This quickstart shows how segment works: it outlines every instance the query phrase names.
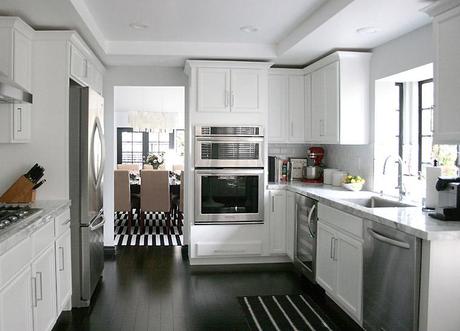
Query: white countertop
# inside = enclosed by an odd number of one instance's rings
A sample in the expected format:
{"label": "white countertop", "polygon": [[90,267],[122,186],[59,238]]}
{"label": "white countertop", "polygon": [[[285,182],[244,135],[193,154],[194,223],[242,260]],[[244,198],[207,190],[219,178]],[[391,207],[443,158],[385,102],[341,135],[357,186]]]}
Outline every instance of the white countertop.
{"label": "white countertop", "polygon": [[326,205],[343,211],[361,218],[366,219],[392,227],[425,240],[460,240],[460,222],[444,221],[437,220],[429,216],[427,212],[423,212],[421,206],[415,207],[393,208],[366,208],[342,199],[363,198],[367,198],[371,196],[377,196],[377,193],[365,191],[357,192],[349,191],[343,188],[319,184],[311,184],[299,182],[290,182],[286,184],[269,184],[266,188],[271,190],[284,189],[310,197]]}
{"label": "white countertop", "polygon": [[38,212],[28,219],[19,222],[8,227],[4,231],[0,231],[0,255],[1,255],[23,240],[29,237],[34,232],[54,219],[47,216],[54,216],[54,214],[64,208],[68,208],[70,205],[70,200],[51,200],[47,201],[37,201],[29,205],[33,208],[40,208],[42,212]]}

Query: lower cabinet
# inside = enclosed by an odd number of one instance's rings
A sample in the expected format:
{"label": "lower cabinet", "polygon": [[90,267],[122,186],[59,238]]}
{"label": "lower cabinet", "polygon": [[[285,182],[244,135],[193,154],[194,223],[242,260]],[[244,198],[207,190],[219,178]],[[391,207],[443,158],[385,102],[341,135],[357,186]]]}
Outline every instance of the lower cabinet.
{"label": "lower cabinet", "polygon": [[32,306],[32,294],[31,270],[30,266],[27,266],[7,285],[0,291],[0,331],[10,331],[14,330],[29,331],[34,331],[33,324]]}
{"label": "lower cabinet", "polygon": [[34,322],[34,331],[45,331],[50,330],[53,328],[56,318],[56,284],[55,261],[55,254],[54,245],[50,245],[32,264],[32,285],[33,289],[32,298]]}
{"label": "lower cabinet", "polygon": [[57,239],[55,244],[56,262],[56,267],[57,309],[58,315],[63,311],[64,307],[70,298],[72,293],[71,270],[71,239],[70,228],[62,236]]}
{"label": "lower cabinet", "polygon": [[362,242],[356,239],[342,231],[326,224],[320,220],[318,223],[317,238],[316,280],[320,286],[326,290],[333,300],[337,303],[360,324],[362,320],[362,299],[363,249]]}
{"label": "lower cabinet", "polygon": [[294,259],[295,241],[296,213],[296,205],[295,198],[296,194],[287,190],[286,195],[286,252],[289,258],[293,261]]}
{"label": "lower cabinet", "polygon": [[270,202],[269,205],[270,210],[269,215],[270,249],[270,254],[286,254],[286,190],[271,190],[269,193]]}

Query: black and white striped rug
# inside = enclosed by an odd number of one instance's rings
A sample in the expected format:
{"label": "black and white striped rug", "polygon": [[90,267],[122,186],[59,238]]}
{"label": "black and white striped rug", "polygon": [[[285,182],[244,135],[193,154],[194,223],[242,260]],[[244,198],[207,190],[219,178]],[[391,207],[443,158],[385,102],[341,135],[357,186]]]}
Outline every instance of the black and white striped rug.
{"label": "black and white striped rug", "polygon": [[130,234],[128,231],[128,213],[115,213],[115,244],[121,246],[183,246],[183,234],[182,227],[179,223],[170,228],[170,234],[167,234],[166,220],[164,213],[147,213],[145,220],[145,233],[141,234],[140,228],[138,222],[138,214],[133,212],[133,220]]}
{"label": "black and white striped rug", "polygon": [[340,330],[318,306],[312,299],[305,295],[277,295],[275,296],[260,296],[242,297],[238,298],[247,317],[251,330],[256,331],[269,331],[273,330],[277,331],[294,330],[312,330],[338,331]]}

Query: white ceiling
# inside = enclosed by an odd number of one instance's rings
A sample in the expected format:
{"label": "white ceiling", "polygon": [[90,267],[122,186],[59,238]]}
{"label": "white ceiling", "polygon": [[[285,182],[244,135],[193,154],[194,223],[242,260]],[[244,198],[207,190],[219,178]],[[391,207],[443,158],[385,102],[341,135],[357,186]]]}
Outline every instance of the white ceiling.
{"label": "white ceiling", "polygon": [[[186,58],[271,60],[278,64],[289,65],[302,65],[337,48],[348,49],[370,49],[430,22],[429,17],[418,10],[428,5],[428,1],[417,0],[204,0],[39,0],[0,0],[0,15],[18,15],[35,28],[76,29],[106,65],[146,65],[179,66]],[[357,34],[355,29],[369,25],[378,27],[381,31],[372,35]],[[258,26],[259,31],[255,33],[243,33],[239,28],[245,25]],[[135,30],[129,27],[129,23],[142,23],[150,26],[145,30]]]}

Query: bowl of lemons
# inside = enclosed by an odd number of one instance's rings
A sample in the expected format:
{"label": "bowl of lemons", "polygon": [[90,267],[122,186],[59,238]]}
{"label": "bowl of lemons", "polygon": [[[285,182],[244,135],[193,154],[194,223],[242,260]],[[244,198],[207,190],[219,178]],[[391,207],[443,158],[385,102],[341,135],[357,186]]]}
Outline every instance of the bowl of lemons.
{"label": "bowl of lemons", "polygon": [[361,191],[365,183],[365,181],[362,177],[358,176],[355,176],[349,175],[344,177],[343,187],[351,191]]}

